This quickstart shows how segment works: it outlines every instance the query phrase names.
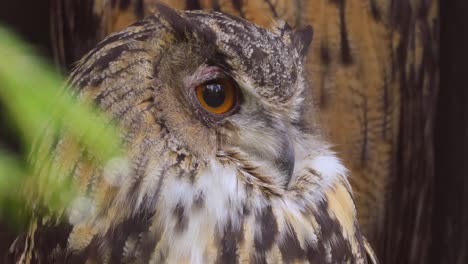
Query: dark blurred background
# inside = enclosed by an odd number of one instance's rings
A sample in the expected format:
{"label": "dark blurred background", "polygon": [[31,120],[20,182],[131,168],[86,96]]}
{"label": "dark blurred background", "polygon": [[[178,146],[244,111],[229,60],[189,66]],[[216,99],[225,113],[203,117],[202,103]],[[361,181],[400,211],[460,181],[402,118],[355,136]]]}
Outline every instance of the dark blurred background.
{"label": "dark blurred background", "polygon": [[[434,145],[435,166],[435,177],[433,189],[432,219],[427,219],[432,223],[431,230],[432,234],[430,256],[432,263],[468,263],[468,50],[468,2],[464,0],[454,0],[440,2],[441,19],[440,36],[440,86],[437,97]],[[50,42],[49,21],[49,1],[19,0],[1,0],[0,5],[0,23],[13,29],[26,41],[32,45],[37,53],[53,62]],[[2,105],[0,103],[0,147],[19,154],[22,148],[16,133],[9,125]],[[11,223],[0,222],[0,255],[2,255],[14,239],[16,231]]]}
{"label": "dark blurred background", "polygon": [[453,1],[440,1],[441,19],[440,36],[441,40],[440,51],[440,83],[436,115],[434,147],[435,159],[435,175],[433,205],[433,227],[432,246],[430,252],[430,256],[434,263],[468,263],[468,64],[468,1],[461,0]]}

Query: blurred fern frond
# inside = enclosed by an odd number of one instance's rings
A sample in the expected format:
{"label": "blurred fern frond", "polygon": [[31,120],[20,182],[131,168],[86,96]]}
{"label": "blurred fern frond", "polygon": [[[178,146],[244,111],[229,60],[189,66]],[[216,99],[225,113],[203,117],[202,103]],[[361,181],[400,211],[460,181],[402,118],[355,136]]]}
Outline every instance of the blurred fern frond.
{"label": "blurred fern frond", "polygon": [[[27,219],[18,213],[30,202],[22,190],[27,181],[28,188],[47,189],[47,200],[43,201],[51,212],[63,209],[73,196],[73,188],[69,180],[60,180],[59,172],[53,168],[52,156],[41,157],[42,162],[52,163],[52,168],[45,177],[38,177],[38,174],[26,159],[33,148],[34,143],[45,128],[54,135],[59,135],[64,131],[78,139],[84,149],[99,161],[104,162],[121,153],[119,135],[118,130],[112,125],[112,121],[104,116],[91,105],[80,103],[77,96],[72,96],[71,89],[63,89],[63,80],[49,64],[33,54],[30,47],[17,38],[12,32],[0,26],[0,103],[6,111],[9,118],[9,124],[0,124],[4,126],[13,126],[24,148],[23,153],[13,154],[3,150],[0,154],[0,218],[20,223]],[[28,157],[33,160],[38,157]]]}

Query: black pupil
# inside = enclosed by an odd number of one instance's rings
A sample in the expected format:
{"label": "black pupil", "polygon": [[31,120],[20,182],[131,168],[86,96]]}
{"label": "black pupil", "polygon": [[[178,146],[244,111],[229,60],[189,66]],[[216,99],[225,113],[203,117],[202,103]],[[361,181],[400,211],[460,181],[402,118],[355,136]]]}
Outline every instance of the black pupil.
{"label": "black pupil", "polygon": [[223,85],[222,85],[218,83],[210,83],[205,85],[202,92],[204,101],[211,107],[217,107],[221,105],[222,105],[225,100],[225,91]]}

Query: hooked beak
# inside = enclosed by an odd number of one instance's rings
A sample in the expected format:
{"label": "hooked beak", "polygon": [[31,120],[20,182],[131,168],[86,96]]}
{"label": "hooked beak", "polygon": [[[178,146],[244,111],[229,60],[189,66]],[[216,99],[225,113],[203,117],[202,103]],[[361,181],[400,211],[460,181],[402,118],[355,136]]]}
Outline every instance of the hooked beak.
{"label": "hooked beak", "polygon": [[293,173],[295,164],[295,153],[294,148],[293,141],[287,131],[285,131],[282,135],[281,141],[283,146],[280,155],[275,160],[276,165],[281,172],[286,176],[285,186],[287,186],[288,185]]}

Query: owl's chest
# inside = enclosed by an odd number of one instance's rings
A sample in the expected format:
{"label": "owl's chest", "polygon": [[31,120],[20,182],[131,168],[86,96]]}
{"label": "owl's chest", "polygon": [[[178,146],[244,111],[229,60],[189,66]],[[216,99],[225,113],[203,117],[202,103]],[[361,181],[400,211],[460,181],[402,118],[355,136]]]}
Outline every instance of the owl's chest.
{"label": "owl's chest", "polygon": [[358,234],[347,233],[337,218],[331,214],[326,200],[319,202],[317,206],[311,206],[306,209],[303,202],[289,196],[279,197],[271,197],[255,190],[240,182],[236,168],[214,166],[200,173],[195,183],[181,179],[173,179],[166,183],[160,199],[161,205],[151,219],[152,223],[145,232],[133,236],[132,242],[126,241],[124,249],[125,258],[137,259],[142,257],[152,263],[263,263],[304,262],[319,263],[364,262],[362,255],[362,246],[358,240]]}
{"label": "owl's chest", "polygon": [[[315,205],[291,196],[268,196],[238,181],[238,173],[234,167],[220,166],[216,165],[202,171],[194,181],[173,177],[164,182],[155,211],[151,213],[137,213],[124,221],[114,225],[102,234],[91,231],[97,227],[83,228],[76,226],[71,229],[65,244],[52,248],[47,259],[52,261],[65,259],[81,263],[90,260],[100,263],[281,263],[286,262],[337,263],[348,262],[365,263],[359,234],[347,232],[338,218],[330,213],[335,206],[325,198]],[[41,241],[34,246],[40,246]]]}

